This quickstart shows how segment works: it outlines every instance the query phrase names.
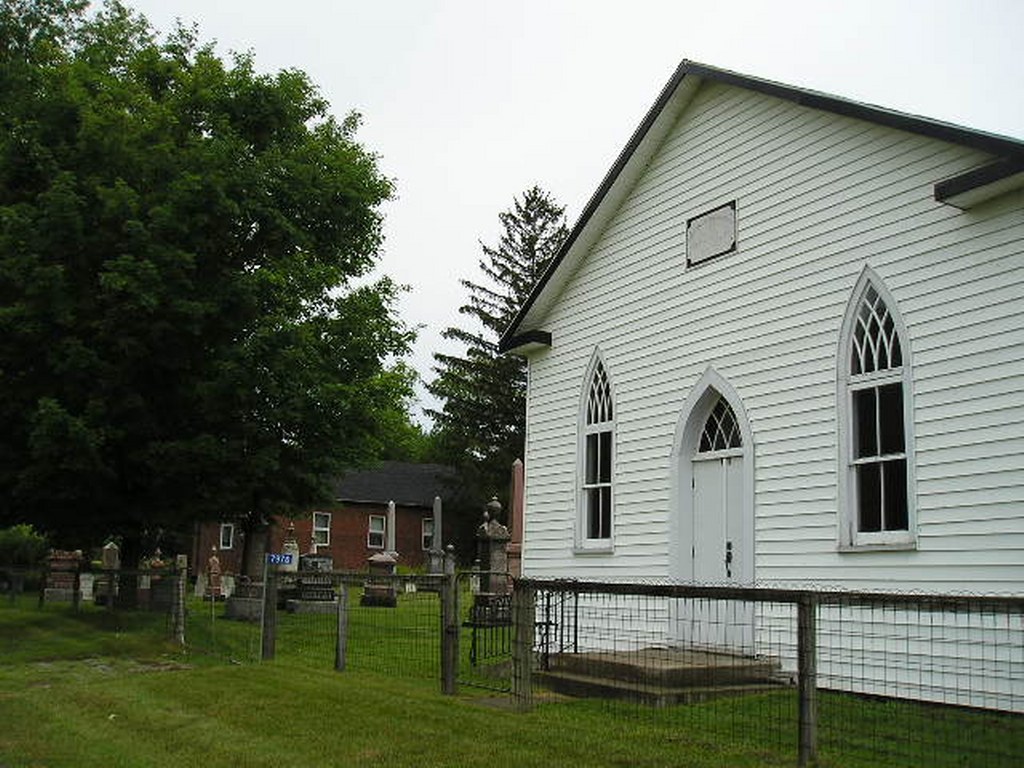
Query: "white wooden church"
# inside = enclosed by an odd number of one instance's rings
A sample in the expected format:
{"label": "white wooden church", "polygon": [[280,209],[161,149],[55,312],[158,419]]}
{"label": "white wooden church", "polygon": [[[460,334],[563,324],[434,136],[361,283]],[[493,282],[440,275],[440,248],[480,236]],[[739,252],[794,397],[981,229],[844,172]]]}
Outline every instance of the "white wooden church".
{"label": "white wooden church", "polygon": [[[525,577],[940,593],[1024,594],[1024,142],[683,61],[670,79],[588,204],[568,238],[501,340],[501,349],[528,359],[525,518],[522,569]],[[930,613],[927,632],[916,631],[921,614],[822,609],[818,686],[1024,712],[1024,618]],[[589,607],[603,646],[617,647],[616,624],[640,645],[707,646],[778,658],[784,669],[795,670],[793,613],[743,602],[675,601],[661,613],[610,615],[599,603]]]}
{"label": "white wooden church", "polygon": [[670,79],[587,206],[566,242],[500,342],[504,351],[525,355],[529,363],[523,573],[528,576],[607,580],[657,579],[690,582],[1020,594],[1024,589],[1024,142],[684,61]]}

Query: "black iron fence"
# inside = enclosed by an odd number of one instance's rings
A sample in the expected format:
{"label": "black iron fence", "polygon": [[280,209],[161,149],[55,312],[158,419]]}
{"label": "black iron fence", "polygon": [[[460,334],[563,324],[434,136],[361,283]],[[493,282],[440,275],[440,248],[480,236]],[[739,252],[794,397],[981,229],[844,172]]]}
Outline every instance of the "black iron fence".
{"label": "black iron fence", "polygon": [[517,581],[514,604],[514,694],[521,709],[530,707],[539,689],[649,705],[663,717],[672,717],[712,735],[725,729],[731,736],[791,747],[801,766],[823,759],[848,764],[1012,765],[1024,760],[1024,598],[863,593],[529,580]]}

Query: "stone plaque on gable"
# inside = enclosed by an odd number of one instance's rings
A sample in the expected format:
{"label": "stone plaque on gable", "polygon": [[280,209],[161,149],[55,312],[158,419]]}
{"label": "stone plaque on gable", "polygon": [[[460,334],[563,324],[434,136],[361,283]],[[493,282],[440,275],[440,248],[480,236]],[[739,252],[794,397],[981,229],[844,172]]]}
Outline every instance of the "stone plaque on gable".
{"label": "stone plaque on gable", "polygon": [[736,208],[734,201],[689,219],[686,230],[686,242],[687,264],[694,265],[735,250],[736,246]]}

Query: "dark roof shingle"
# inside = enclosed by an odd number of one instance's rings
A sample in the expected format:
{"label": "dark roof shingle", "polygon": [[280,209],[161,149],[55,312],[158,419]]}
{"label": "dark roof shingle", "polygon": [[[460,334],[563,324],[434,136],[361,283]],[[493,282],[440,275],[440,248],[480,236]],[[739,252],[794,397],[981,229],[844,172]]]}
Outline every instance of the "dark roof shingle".
{"label": "dark roof shingle", "polygon": [[435,496],[444,497],[449,494],[450,484],[454,474],[450,467],[438,464],[423,464],[394,461],[387,461],[370,468],[350,471],[333,483],[333,495],[338,501],[388,504],[390,500],[397,505],[431,507]]}

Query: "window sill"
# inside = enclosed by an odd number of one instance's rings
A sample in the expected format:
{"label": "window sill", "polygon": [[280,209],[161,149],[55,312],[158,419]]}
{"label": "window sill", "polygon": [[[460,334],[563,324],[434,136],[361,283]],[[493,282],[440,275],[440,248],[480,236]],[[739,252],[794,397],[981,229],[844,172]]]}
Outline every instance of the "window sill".
{"label": "window sill", "polygon": [[578,555],[605,555],[614,553],[614,546],[610,541],[606,543],[602,542],[576,544],[573,549],[573,554]]}
{"label": "window sill", "polygon": [[917,550],[917,544],[915,540],[907,540],[905,541],[881,542],[870,542],[847,544],[840,544],[838,548],[839,553],[877,552],[882,551],[913,551]]}

